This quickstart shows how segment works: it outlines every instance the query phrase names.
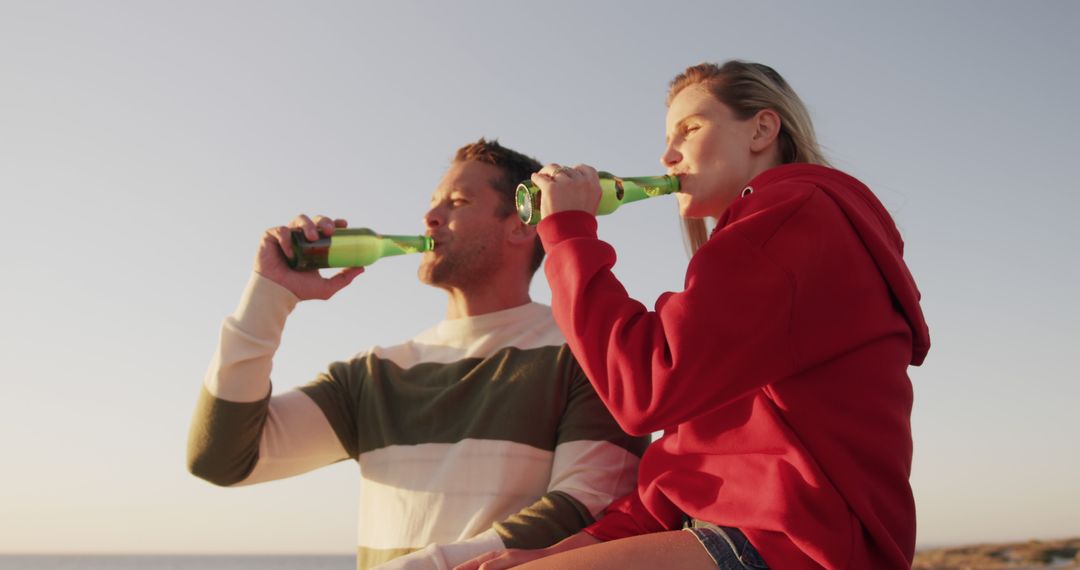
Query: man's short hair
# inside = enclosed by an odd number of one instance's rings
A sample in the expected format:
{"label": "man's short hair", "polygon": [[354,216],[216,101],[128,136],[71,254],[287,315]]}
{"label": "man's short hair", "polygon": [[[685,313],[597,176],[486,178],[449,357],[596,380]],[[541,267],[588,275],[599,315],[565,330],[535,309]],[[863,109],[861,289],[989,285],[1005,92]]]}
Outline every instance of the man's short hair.
{"label": "man's short hair", "polygon": [[[492,165],[498,168],[504,174],[501,178],[490,181],[492,188],[496,190],[502,198],[496,214],[504,218],[511,215],[517,215],[515,197],[517,184],[529,179],[532,174],[540,170],[542,166],[538,160],[498,144],[497,139],[488,141],[481,137],[478,141],[467,144],[458,149],[454,158],[455,162],[475,161]],[[530,276],[540,267],[545,253],[538,236],[535,242],[534,254],[530,267]]]}

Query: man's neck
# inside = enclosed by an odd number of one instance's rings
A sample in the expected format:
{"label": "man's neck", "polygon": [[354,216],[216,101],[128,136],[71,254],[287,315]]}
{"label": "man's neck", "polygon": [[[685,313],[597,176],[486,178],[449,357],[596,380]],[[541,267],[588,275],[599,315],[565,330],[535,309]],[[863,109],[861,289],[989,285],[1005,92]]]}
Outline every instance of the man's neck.
{"label": "man's neck", "polygon": [[446,319],[453,319],[480,315],[508,309],[524,305],[531,302],[527,281],[522,285],[521,280],[517,279],[512,283],[505,283],[500,280],[493,279],[483,284],[472,284],[466,287],[447,287],[448,301]]}

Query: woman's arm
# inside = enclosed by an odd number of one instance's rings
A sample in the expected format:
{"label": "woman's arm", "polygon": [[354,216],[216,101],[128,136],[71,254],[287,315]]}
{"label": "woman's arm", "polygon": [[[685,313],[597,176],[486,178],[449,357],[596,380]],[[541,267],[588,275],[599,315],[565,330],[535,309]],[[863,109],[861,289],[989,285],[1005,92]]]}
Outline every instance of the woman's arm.
{"label": "woman's arm", "polygon": [[713,237],[691,260],[684,291],[662,295],[652,312],[630,297],[611,271],[616,259],[614,248],[596,237],[596,217],[581,211],[564,211],[543,219],[538,229],[548,255],[545,271],[551,286],[554,315],[573,352],[606,405],[628,434],[643,434],[667,428],[716,409],[790,373],[794,369],[787,337],[794,286],[791,276],[735,231]]}

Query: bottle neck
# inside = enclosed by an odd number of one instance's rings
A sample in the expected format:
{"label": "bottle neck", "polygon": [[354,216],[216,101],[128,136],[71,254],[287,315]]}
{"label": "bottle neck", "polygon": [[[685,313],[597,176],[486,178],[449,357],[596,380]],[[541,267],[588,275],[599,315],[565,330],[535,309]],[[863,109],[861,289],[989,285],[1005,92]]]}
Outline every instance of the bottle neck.
{"label": "bottle neck", "polygon": [[634,202],[654,197],[670,194],[678,191],[680,187],[678,178],[668,175],[660,176],[622,177],[609,176],[617,201],[621,204]]}
{"label": "bottle neck", "polygon": [[624,204],[630,203],[667,194],[678,190],[678,179],[672,176],[617,177],[608,173],[600,173],[600,182],[602,193],[600,202],[595,215],[610,214]]}
{"label": "bottle neck", "polygon": [[383,253],[383,257],[394,255],[400,255],[412,253],[421,253],[430,251],[434,249],[434,242],[431,237],[423,235],[380,235],[384,242]]}

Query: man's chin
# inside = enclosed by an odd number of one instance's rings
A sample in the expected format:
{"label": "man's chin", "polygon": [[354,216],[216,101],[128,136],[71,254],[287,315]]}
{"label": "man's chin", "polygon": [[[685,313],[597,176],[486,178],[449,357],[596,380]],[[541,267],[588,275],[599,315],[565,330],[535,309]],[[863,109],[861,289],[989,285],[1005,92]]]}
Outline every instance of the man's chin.
{"label": "man's chin", "polygon": [[440,271],[434,260],[422,262],[417,271],[417,276],[420,282],[427,285],[439,287],[445,279],[445,271]]}
{"label": "man's chin", "polygon": [[417,277],[420,282],[424,284],[431,285],[433,275],[430,267],[421,264],[417,271]]}

